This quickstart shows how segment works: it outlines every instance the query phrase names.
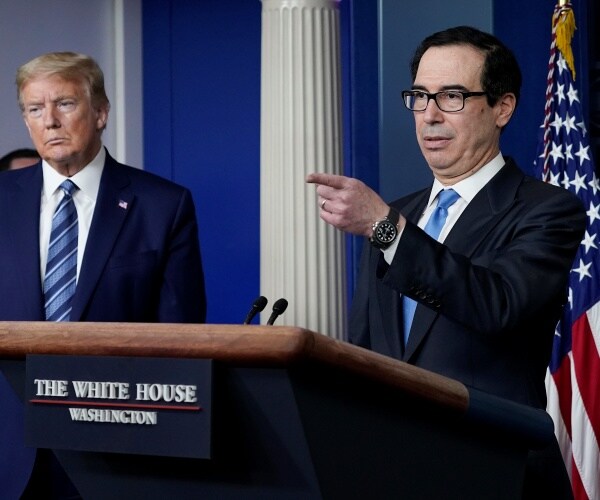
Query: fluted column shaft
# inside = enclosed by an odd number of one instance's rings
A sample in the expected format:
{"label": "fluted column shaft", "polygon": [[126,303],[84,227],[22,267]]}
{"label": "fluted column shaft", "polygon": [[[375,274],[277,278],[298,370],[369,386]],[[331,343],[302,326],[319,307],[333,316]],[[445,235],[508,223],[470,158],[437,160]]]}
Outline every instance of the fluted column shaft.
{"label": "fluted column shaft", "polygon": [[[261,129],[261,293],[273,300],[282,296],[289,300],[289,308],[277,323],[303,327],[338,338],[343,338],[346,326],[345,240],[343,234],[320,221],[314,186],[305,184],[305,176],[311,172],[342,173],[342,146],[339,30],[339,0],[262,0]],[[263,323],[270,313],[269,305],[262,316]]]}

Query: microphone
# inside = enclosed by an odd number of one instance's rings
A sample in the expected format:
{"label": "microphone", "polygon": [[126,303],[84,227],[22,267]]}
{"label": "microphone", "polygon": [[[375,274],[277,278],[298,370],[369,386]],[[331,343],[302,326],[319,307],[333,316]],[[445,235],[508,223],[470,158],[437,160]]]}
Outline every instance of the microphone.
{"label": "microphone", "polygon": [[264,309],[269,301],[263,296],[259,296],[253,303],[251,308],[247,315],[247,316],[243,324],[249,324],[256,314],[264,310]]}
{"label": "microphone", "polygon": [[288,301],[284,298],[280,298],[274,303],[271,315],[267,322],[267,325],[273,325],[274,321],[279,315],[283,314],[286,309],[288,305]]}

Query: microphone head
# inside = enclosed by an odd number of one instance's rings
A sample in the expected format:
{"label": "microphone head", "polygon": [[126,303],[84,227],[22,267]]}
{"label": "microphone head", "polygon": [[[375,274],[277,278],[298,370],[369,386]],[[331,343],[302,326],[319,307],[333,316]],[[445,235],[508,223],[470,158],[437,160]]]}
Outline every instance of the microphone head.
{"label": "microphone head", "polygon": [[274,303],[273,307],[273,311],[280,315],[286,310],[288,305],[288,301],[284,298],[280,298]]}
{"label": "microphone head", "polygon": [[253,308],[258,312],[259,312],[263,311],[266,306],[268,302],[268,301],[265,296],[259,296],[254,302],[253,304]]}
{"label": "microphone head", "polygon": [[250,310],[247,315],[245,320],[243,324],[249,324],[255,316],[265,308],[268,302],[268,300],[263,296],[259,296],[253,303]]}
{"label": "microphone head", "polygon": [[275,319],[285,311],[288,305],[288,301],[284,298],[280,298],[274,303],[270,317],[267,322],[267,325],[273,325]]}

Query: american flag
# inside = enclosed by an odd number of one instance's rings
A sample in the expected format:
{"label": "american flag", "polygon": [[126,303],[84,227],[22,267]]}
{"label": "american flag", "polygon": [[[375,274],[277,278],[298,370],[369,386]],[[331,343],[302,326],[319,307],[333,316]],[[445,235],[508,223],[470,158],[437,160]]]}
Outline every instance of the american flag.
{"label": "american flag", "polygon": [[575,73],[571,41],[575,28],[574,14],[570,3],[555,6],[552,25],[552,35],[544,122],[542,126],[543,138],[539,143],[536,170],[541,178],[550,183],[561,186],[575,193],[582,201],[587,211],[587,228],[570,272],[568,304],[555,332],[553,353],[546,381],[548,397],[548,411],[555,423],[555,430],[570,477],[575,499],[600,499],[600,456],[599,449],[600,427],[600,250],[600,185],[595,171],[578,92],[574,83]]}

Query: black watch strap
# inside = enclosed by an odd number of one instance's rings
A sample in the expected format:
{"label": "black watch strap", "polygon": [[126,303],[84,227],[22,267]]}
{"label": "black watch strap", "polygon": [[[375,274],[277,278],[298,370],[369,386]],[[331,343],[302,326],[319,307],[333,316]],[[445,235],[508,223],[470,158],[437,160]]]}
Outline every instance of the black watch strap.
{"label": "black watch strap", "polygon": [[400,215],[400,213],[396,210],[393,208],[391,206],[387,216],[387,219],[395,225],[397,226],[399,221]]}

